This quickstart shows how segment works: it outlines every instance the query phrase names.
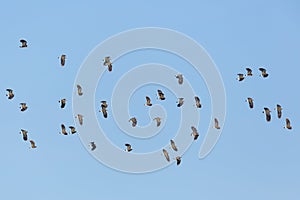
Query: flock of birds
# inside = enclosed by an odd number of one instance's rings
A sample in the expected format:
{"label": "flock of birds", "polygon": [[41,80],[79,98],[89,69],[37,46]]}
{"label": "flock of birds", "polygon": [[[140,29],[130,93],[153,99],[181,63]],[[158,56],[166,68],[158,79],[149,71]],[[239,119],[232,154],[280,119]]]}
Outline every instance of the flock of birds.
{"label": "flock of birds", "polygon": [[[246,77],[251,77],[253,76],[252,69],[250,68],[246,68],[247,74],[243,75],[245,74],[239,73],[237,74],[238,76],[237,80],[239,81],[243,81]],[[264,107],[262,112],[265,114],[265,118],[267,122],[270,122],[272,117],[271,116],[271,111],[268,107]],[[277,111],[277,115],[278,119],[281,119],[282,115],[282,106],[279,104],[277,104],[275,110]],[[260,76],[264,78],[267,78],[269,75],[266,69],[264,68],[259,68],[260,73],[261,72]],[[252,109],[254,108],[254,101],[252,97],[248,97],[246,101],[249,105],[249,108]],[[289,118],[285,118],[285,124],[284,128],[291,130],[292,128],[291,123]]]}

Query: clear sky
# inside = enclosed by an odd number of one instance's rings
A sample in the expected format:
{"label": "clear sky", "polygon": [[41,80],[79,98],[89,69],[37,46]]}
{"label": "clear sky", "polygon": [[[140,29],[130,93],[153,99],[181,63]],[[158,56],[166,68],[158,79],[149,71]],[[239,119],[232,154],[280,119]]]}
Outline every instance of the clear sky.
{"label": "clear sky", "polygon": [[[143,199],[166,198],[171,199],[194,198],[211,200],[224,199],[297,199],[300,195],[299,188],[300,184],[299,133],[300,114],[298,88],[300,32],[300,4],[297,0],[279,1],[233,1],[185,1],[181,3],[170,1],[62,1],[6,1],[1,3],[0,12],[1,37],[0,60],[1,71],[0,78],[0,88],[2,95],[0,102],[2,133],[0,176],[0,199],[74,199]],[[188,80],[192,83],[197,84],[196,91],[202,99],[204,107],[201,111],[200,139],[183,155],[181,166],[172,165],[156,172],[137,175],[118,172],[103,165],[91,156],[81,143],[78,134],[66,136],[59,134],[61,122],[67,126],[75,124],[71,105],[73,85],[80,66],[93,48],[108,37],[129,29],[150,26],[169,28],[179,31],[191,37],[204,47],[213,59],[223,78],[227,99],[227,115],[221,138],[209,156],[202,160],[198,159],[199,148],[208,125],[210,114],[210,99],[209,94],[201,77]],[[179,112],[168,114],[168,122],[161,134],[153,138],[153,142],[141,141],[120,134],[113,120],[109,119],[104,126],[109,138],[122,149],[125,141],[133,141],[136,152],[146,152],[161,148],[171,138],[163,134],[175,134]],[[134,65],[152,62],[167,64],[182,72],[188,78],[192,72],[185,62],[164,52],[146,50],[128,54],[118,62],[127,64],[133,61]],[[38,148],[30,149],[28,144],[21,139],[20,129],[29,130],[29,137],[35,140]],[[255,76],[242,82],[236,80],[236,73],[245,73],[245,67],[252,67]],[[141,116],[141,124],[148,124],[142,101],[141,106],[133,106],[129,109]],[[148,92],[154,96],[156,87],[149,85],[138,90],[133,96],[133,100]],[[108,100],[112,86],[103,89],[97,88],[96,97],[98,101],[103,94]],[[269,107],[272,112],[272,121],[267,124],[263,112],[263,107]],[[283,108],[283,119],[277,120],[274,109],[278,102]],[[258,67],[265,67],[270,75],[266,80],[259,76]],[[9,102],[6,96],[6,88],[14,88],[15,98]],[[63,53],[67,55],[66,67],[62,68],[57,57]],[[289,131],[284,128],[284,117],[289,117],[294,130]],[[23,50],[18,47],[20,38],[27,39],[29,48]],[[255,109],[250,110],[245,100],[249,96],[254,98]],[[58,101],[62,98],[67,98],[67,107],[61,111]],[[23,113],[18,108],[21,102],[28,102],[28,110]],[[120,73],[113,71],[113,85]],[[166,88],[166,92],[176,102],[175,97],[168,93]],[[107,77],[103,77],[103,81],[108,81]],[[166,110],[171,110],[166,103]],[[99,121],[103,120],[99,113]]]}

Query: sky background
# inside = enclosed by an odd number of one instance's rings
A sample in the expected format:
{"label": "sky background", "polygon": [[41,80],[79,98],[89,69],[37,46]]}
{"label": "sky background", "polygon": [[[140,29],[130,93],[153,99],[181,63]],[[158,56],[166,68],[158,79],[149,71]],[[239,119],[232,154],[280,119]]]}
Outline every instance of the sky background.
{"label": "sky background", "polygon": [[[1,71],[0,76],[0,106],[2,131],[0,177],[0,199],[55,199],[59,200],[74,199],[143,199],[166,198],[170,199],[195,198],[210,200],[225,199],[297,199],[300,195],[300,170],[299,99],[298,88],[300,32],[300,4],[297,0],[277,1],[214,1],[185,1],[181,3],[170,1],[53,1],[6,1],[1,3],[0,12],[1,37],[0,60]],[[146,26],[153,26],[174,29],[193,38],[206,49],[216,64],[223,78],[227,97],[227,114],[222,136],[211,154],[203,160],[198,159],[199,148],[204,136],[210,118],[210,96],[201,77],[193,78],[191,68],[183,61],[167,53],[148,50],[136,52],[119,60],[127,66],[155,62],[167,64],[182,72],[191,83],[196,84],[195,89],[205,105],[201,111],[200,139],[185,153],[180,166],[174,165],[153,173],[138,175],[122,173],[111,169],[101,164],[91,156],[81,143],[78,134],[66,136],[59,134],[61,122],[67,126],[74,125],[71,102],[73,86],[78,69],[91,50],[103,40],[122,31]],[[165,104],[169,117],[163,132],[151,141],[139,141],[119,133],[112,119],[108,119],[103,128],[112,134],[108,136],[121,149],[124,142],[130,140],[135,146],[136,152],[145,152],[157,149],[166,144],[175,131],[179,112]],[[236,79],[236,73],[245,73],[245,67],[253,68],[254,77],[239,83]],[[146,92],[155,95],[156,86],[146,86],[137,91],[132,98],[133,103]],[[31,149],[19,133],[21,128],[28,130],[29,138],[36,141],[38,149]],[[142,124],[148,124],[142,101],[141,106],[132,106],[131,111],[140,115]],[[104,91],[97,87],[96,100],[104,96],[108,99],[112,86],[108,86]],[[283,108],[283,120],[276,119],[274,108],[278,102]],[[262,111],[264,106],[272,109],[272,121],[268,124]],[[271,75],[266,79],[260,78],[258,70],[263,65]],[[284,130],[284,117],[289,117],[292,123],[293,131]],[[6,96],[6,88],[14,88],[15,98],[9,102]],[[23,50],[18,47],[20,38],[27,39],[29,48]],[[67,55],[66,67],[61,68],[58,57],[63,53]],[[250,110],[245,100],[249,96],[254,98],[254,109]],[[18,108],[20,102],[27,102],[29,107],[23,114]],[[62,98],[67,98],[67,107],[61,111],[58,101]],[[114,71],[111,85],[117,80],[120,73]],[[166,92],[175,103],[176,97],[169,94],[166,88]],[[102,81],[110,82],[105,76]]]}

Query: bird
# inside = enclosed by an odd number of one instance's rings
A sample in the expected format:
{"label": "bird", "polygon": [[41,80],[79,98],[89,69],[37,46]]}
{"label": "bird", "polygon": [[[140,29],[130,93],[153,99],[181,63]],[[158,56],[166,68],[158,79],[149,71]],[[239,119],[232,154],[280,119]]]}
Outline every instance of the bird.
{"label": "bird", "polygon": [[66,58],[66,55],[62,54],[60,57],[60,63],[62,67],[64,67]]}
{"label": "bird", "polygon": [[177,166],[180,165],[181,161],[181,157],[179,156],[178,156],[174,159],[176,159],[176,162]]}
{"label": "bird", "polygon": [[238,80],[239,81],[243,81],[245,77],[243,76],[245,75],[240,73],[236,75],[238,75],[237,81]]}
{"label": "bird", "polygon": [[79,96],[82,96],[83,95],[82,88],[81,86],[77,84],[77,92]]}
{"label": "bird", "polygon": [[58,101],[61,105],[60,107],[63,109],[65,107],[66,103],[66,99],[64,98]]}
{"label": "bird", "polygon": [[277,117],[280,119],[282,115],[282,109],[281,105],[277,104],[276,107],[277,113]]}
{"label": "bird", "polygon": [[202,106],[200,100],[201,99],[197,96],[194,97],[196,105],[197,108],[201,108]]}
{"label": "bird", "polygon": [[184,98],[178,98],[177,105],[177,107],[181,107],[182,106],[184,102]]}
{"label": "bird", "polygon": [[24,39],[20,39],[21,44],[22,45],[18,47],[23,48],[27,47],[27,41]]}
{"label": "bird", "polygon": [[168,162],[170,162],[170,158],[168,153],[167,150],[164,149],[162,150],[165,157]]}
{"label": "bird", "polygon": [[161,90],[157,90],[158,94],[160,100],[165,100],[165,98],[164,94]]}
{"label": "bird", "polygon": [[23,129],[22,128],[20,134],[24,135],[23,136],[23,140],[26,141],[28,140],[28,136],[27,135],[28,131]]}
{"label": "bird", "polygon": [[78,118],[80,126],[81,125],[83,125],[83,115],[79,114],[76,114],[78,115],[74,117],[77,118]]}
{"label": "bird", "polygon": [[133,117],[129,119],[129,123],[131,120],[132,124],[132,127],[135,127],[137,124],[137,119],[134,117]]}
{"label": "bird", "polygon": [[64,135],[68,135],[68,131],[67,133],[66,128],[64,124],[61,124],[61,132],[60,133]]}
{"label": "bird", "polygon": [[289,129],[290,131],[292,128],[292,127],[289,119],[287,117],[286,120],[286,124],[285,128]]}
{"label": "bird", "polygon": [[161,124],[161,118],[159,117],[157,117],[152,120],[156,120],[156,125],[158,128]]}
{"label": "bird", "polygon": [[101,111],[98,111],[103,113],[103,117],[106,118],[108,117],[108,114],[106,109],[108,106],[107,102],[105,101],[101,101]]}
{"label": "bird", "polygon": [[149,96],[146,96],[146,104],[143,105],[147,106],[152,106],[151,100]]}
{"label": "bird", "polygon": [[130,144],[126,143],[125,145],[127,148],[126,147],[127,152],[133,151],[132,150],[132,149]]}
{"label": "bird", "polygon": [[91,151],[94,151],[96,149],[96,145],[95,142],[90,142]]}
{"label": "bird", "polygon": [[259,68],[259,69],[261,72],[261,76],[265,78],[268,77],[269,74],[267,72],[265,68]]}
{"label": "bird", "polygon": [[23,113],[26,109],[27,110],[28,107],[26,103],[20,103],[21,107],[20,105],[20,108]]}
{"label": "bird", "polygon": [[252,71],[252,69],[248,68],[246,68],[247,74],[247,76],[253,76]]}
{"label": "bird", "polygon": [[170,141],[172,149],[175,151],[178,151],[178,149],[174,141],[174,140],[171,139]]}
{"label": "bird", "polygon": [[254,106],[253,102],[253,98],[249,97],[248,97],[246,101],[248,101],[249,107],[252,109]]}
{"label": "bird", "polygon": [[191,126],[192,131],[191,135],[193,135],[195,141],[196,140],[197,140],[199,136],[199,134],[197,130],[194,126]]}
{"label": "bird", "polygon": [[112,69],[112,64],[110,56],[106,56],[103,61],[104,61],[103,65],[106,66],[108,66],[108,71],[110,71],[111,73]]}
{"label": "bird", "polygon": [[181,86],[183,83],[183,75],[182,74],[178,74],[175,76],[178,80],[178,82]]}
{"label": "bird", "polygon": [[34,141],[32,140],[30,140],[31,148],[37,148],[37,146],[36,146]]}
{"label": "bird", "polygon": [[74,126],[69,126],[70,130],[71,130],[71,134],[75,134],[77,132]]}
{"label": "bird", "polygon": [[264,112],[266,116],[266,121],[269,122],[271,121],[271,110],[270,112],[269,108],[265,107],[264,108],[263,114]]}
{"label": "bird", "polygon": [[8,96],[8,99],[13,99],[14,98],[14,94],[12,89],[6,89],[7,92],[9,92],[5,95]]}
{"label": "bird", "polygon": [[214,118],[214,126],[216,129],[220,129],[219,123],[217,118]]}

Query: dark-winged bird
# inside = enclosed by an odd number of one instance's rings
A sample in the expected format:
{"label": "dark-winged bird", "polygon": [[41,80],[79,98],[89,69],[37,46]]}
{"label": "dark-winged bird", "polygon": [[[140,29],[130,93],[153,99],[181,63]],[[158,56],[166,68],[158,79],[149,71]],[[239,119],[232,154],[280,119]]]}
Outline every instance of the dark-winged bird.
{"label": "dark-winged bird", "polygon": [[282,109],[281,105],[277,104],[276,107],[277,113],[277,117],[280,119],[282,115]]}
{"label": "dark-winged bird", "polygon": [[23,48],[27,47],[27,41],[23,39],[21,39],[20,42],[21,42],[21,46],[18,47]]}
{"label": "dark-winged bird", "polygon": [[170,162],[170,158],[168,153],[167,150],[164,149],[162,150],[165,157],[168,162]]}
{"label": "dark-winged bird", "polygon": [[132,127],[136,127],[137,123],[137,119],[134,117],[133,117],[129,119],[129,122],[132,122]]}
{"label": "dark-winged bird", "polygon": [[164,94],[161,90],[157,90],[158,94],[160,100],[165,100],[165,98]]}
{"label": "dark-winged bird", "polygon": [[34,141],[32,140],[30,140],[31,148],[37,148],[37,147]]}
{"label": "dark-winged bird", "polygon": [[28,108],[26,103],[20,103],[21,107],[20,105],[20,108],[23,113],[26,109],[27,111],[27,107]]}
{"label": "dark-winged bird", "polygon": [[239,81],[243,81],[244,79],[244,74],[239,74],[241,73],[237,74],[238,76],[237,80]]}
{"label": "dark-winged bird", "polygon": [[197,130],[194,126],[191,126],[192,132],[192,134],[191,134],[194,138],[194,140],[197,140],[199,136],[199,134]]}
{"label": "dark-winged bird", "polygon": [[29,140],[28,139],[27,133],[29,132],[23,129],[22,128],[20,134],[24,135],[23,136],[23,140],[25,141]]}
{"label": "dark-winged bird", "polygon": [[184,102],[184,98],[178,98],[177,105],[177,107],[181,107],[182,106]]}
{"label": "dark-winged bird", "polygon": [[201,108],[202,106],[200,100],[201,99],[197,96],[194,97],[196,105],[197,108]]}
{"label": "dark-winged bird", "polygon": [[79,114],[76,114],[78,115],[74,117],[77,118],[78,118],[80,126],[81,125],[83,125],[83,115]]}
{"label": "dark-winged bird", "polygon": [[292,128],[291,123],[289,119],[287,117],[286,120],[286,124],[285,128],[289,129],[290,131]]}
{"label": "dark-winged bird", "polygon": [[265,78],[268,77],[269,74],[267,72],[265,68],[259,68],[259,69],[261,72],[261,76]]}
{"label": "dark-winged bird", "polygon": [[61,124],[61,132],[60,133],[64,135],[68,135],[68,131],[67,133],[66,128],[64,124]]}
{"label": "dark-winged bird", "polygon": [[178,74],[175,76],[178,80],[178,82],[181,86],[183,83],[183,75],[182,74]]}
{"label": "dark-winged bird", "polygon": [[66,55],[62,54],[60,57],[60,63],[62,67],[65,65]]}
{"label": "dark-winged bird", "polygon": [[127,143],[124,145],[127,147],[126,150],[128,152],[132,151],[131,145]]}
{"label": "dark-winged bird", "polygon": [[62,105],[59,106],[63,109],[65,107],[66,103],[66,99],[64,99],[66,98],[62,99],[58,102]]}
{"label": "dark-winged bird", "polygon": [[152,106],[151,100],[150,97],[146,96],[146,104],[143,105],[147,106]]}
{"label": "dark-winged bird", "polygon": [[247,76],[253,76],[252,71],[252,69],[248,68],[246,68],[247,74]]}
{"label": "dark-winged bird", "polygon": [[82,96],[83,95],[82,88],[80,85],[77,85],[77,92],[79,96]]}
{"label": "dark-winged bird", "polygon": [[263,114],[264,112],[266,116],[266,121],[269,122],[271,121],[271,110],[270,112],[269,108],[265,107],[264,108]]}
{"label": "dark-winged bird", "polygon": [[9,92],[5,95],[8,96],[8,99],[13,99],[14,98],[14,94],[12,89],[6,89],[7,92]]}
{"label": "dark-winged bird", "polygon": [[248,102],[250,108],[252,109],[254,106],[253,99],[250,97],[248,97],[246,101]]}
{"label": "dark-winged bird", "polygon": [[178,151],[178,149],[174,141],[175,140],[170,140],[171,146],[174,151]]}
{"label": "dark-winged bird", "polygon": [[71,133],[71,134],[75,134],[77,132],[74,126],[69,126]]}
{"label": "dark-winged bird", "polygon": [[96,145],[95,142],[90,142],[91,151],[94,151],[96,149]]}
{"label": "dark-winged bird", "polygon": [[157,117],[152,120],[156,120],[156,125],[158,128],[161,124],[161,118],[159,117]]}
{"label": "dark-winged bird", "polygon": [[216,129],[220,129],[219,122],[217,118],[214,118],[214,126]]}
{"label": "dark-winged bird", "polygon": [[108,117],[108,114],[106,109],[108,106],[107,102],[105,101],[101,101],[101,111],[99,111],[103,113],[103,117],[106,118]]}
{"label": "dark-winged bird", "polygon": [[181,158],[182,157],[178,156],[174,159],[176,159],[176,164],[179,165],[180,165],[181,161]]}
{"label": "dark-winged bird", "polygon": [[103,65],[106,66],[108,66],[108,71],[110,71],[111,73],[112,69],[112,64],[110,56],[106,56],[108,57],[105,57],[103,61],[104,61]]}

